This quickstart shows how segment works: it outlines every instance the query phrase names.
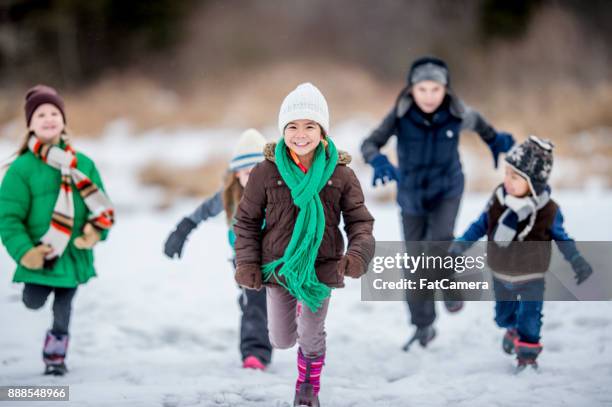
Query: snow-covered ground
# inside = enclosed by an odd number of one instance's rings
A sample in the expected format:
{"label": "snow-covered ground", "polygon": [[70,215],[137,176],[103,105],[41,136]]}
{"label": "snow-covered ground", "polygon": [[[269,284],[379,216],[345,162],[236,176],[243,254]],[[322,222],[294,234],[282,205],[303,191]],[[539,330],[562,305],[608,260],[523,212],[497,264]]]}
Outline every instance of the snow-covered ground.
{"label": "snow-covered ground", "polygon": [[[239,295],[228,260],[231,253],[226,241],[226,226],[221,216],[200,226],[189,240],[182,261],[171,261],[162,255],[163,241],[178,219],[199,203],[189,199],[164,212],[154,211],[152,204],[159,192],[138,187],[134,176],[138,162],[147,162],[142,156],[131,160],[132,153],[161,158],[171,156],[190,164],[215,151],[228,152],[227,144],[195,133],[177,135],[171,145],[163,134],[130,139],[118,134],[76,145],[97,161],[112,198],[119,204],[118,222],[107,241],[96,249],[96,263],[99,277],[81,287],[75,299],[69,359],[70,374],[62,378],[42,376],[41,355],[42,338],[51,320],[50,304],[35,312],[27,310],[20,301],[21,287],[11,283],[14,264],[2,248],[0,258],[0,385],[70,385],[71,406],[289,406],[296,376],[295,350],[274,352],[273,362],[266,372],[243,371],[238,351]],[[411,331],[405,304],[398,302],[361,302],[359,281],[350,281],[345,289],[334,291],[327,321],[328,351],[322,381],[321,403],[325,406],[506,406],[545,405],[549,406],[612,405],[612,302],[560,302],[544,304],[543,345],[539,373],[528,371],[513,376],[513,359],[500,351],[501,330],[493,323],[493,303],[472,301],[461,313],[451,316],[441,309],[437,324],[438,336],[427,350],[415,347],[407,354],[400,350]],[[612,191],[591,190],[586,191],[560,191],[554,195],[564,210],[567,229],[579,240],[612,240]],[[376,219],[375,234],[378,240],[400,240],[399,213],[394,204],[371,204],[370,208]],[[488,195],[466,194],[456,229],[462,231],[484,206]],[[341,139],[354,152],[358,145],[357,137],[350,138],[351,127],[348,123]],[[0,143],[0,157],[6,157],[15,147],[5,142]],[[360,177],[367,183],[371,173],[357,165]],[[63,405],[58,402],[35,402],[32,406]],[[148,201],[138,205],[138,194],[146,194]]]}

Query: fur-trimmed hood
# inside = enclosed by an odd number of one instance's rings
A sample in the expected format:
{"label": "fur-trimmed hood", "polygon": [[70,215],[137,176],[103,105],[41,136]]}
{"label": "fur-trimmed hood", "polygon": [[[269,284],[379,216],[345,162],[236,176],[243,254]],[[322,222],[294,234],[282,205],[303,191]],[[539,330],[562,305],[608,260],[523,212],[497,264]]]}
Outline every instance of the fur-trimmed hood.
{"label": "fur-trimmed hood", "polygon": [[[275,162],[275,154],[276,142],[270,142],[265,145],[264,150],[264,158],[272,162]],[[352,160],[351,156],[347,151],[338,150],[338,165],[349,165]]]}

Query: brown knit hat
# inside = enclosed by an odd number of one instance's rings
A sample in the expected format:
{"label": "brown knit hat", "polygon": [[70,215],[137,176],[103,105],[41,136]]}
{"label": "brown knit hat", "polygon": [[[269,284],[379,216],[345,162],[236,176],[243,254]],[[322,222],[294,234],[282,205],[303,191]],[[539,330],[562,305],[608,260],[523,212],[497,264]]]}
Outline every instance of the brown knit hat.
{"label": "brown knit hat", "polygon": [[54,88],[44,85],[36,85],[27,91],[25,98],[25,113],[27,126],[29,127],[32,116],[37,108],[41,105],[47,103],[52,104],[58,108],[62,114],[65,125],[66,123],[66,118],[64,109],[64,101]]}

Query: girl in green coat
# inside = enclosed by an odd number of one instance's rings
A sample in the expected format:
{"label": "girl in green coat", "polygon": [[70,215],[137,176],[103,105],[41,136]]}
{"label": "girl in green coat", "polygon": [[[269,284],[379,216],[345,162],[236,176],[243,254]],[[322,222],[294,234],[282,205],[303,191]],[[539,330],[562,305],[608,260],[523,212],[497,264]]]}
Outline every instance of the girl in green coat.
{"label": "girl in green coat", "polygon": [[43,351],[43,359],[46,365],[45,374],[62,374],[66,373],[65,359],[69,336],[68,332],[72,300],[79,284],[83,284],[95,275],[92,249],[98,241],[105,239],[114,221],[114,213],[112,205],[105,193],[100,177],[93,161],[84,155],[74,151],[68,143],[65,131],[65,119],[64,102],[54,89],[40,84],[26,92],[25,113],[28,133],[15,159],[11,164],[0,186],[0,237],[9,254],[18,263],[13,282],[24,282],[23,303],[30,309],[41,309],[50,293],[54,292],[53,317],[53,326],[46,334]]}

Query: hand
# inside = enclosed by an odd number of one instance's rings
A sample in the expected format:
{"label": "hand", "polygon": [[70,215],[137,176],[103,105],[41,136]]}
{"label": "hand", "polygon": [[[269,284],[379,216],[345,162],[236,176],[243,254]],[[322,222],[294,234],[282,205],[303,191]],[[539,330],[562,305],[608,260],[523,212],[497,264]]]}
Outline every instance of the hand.
{"label": "hand", "polygon": [[497,170],[498,166],[498,160],[499,154],[508,152],[515,143],[513,136],[509,133],[505,132],[497,132],[496,135],[488,144],[493,156],[494,166]]}
{"label": "hand", "polygon": [[176,254],[178,258],[182,258],[182,252],[184,244],[188,236],[191,232],[197,225],[196,223],[192,221],[188,218],[183,218],[179,223],[176,228],[168,237],[165,243],[164,249],[164,253],[170,258],[174,258]]}
{"label": "hand", "polygon": [[81,250],[93,248],[94,245],[99,242],[101,237],[99,232],[89,223],[86,223],[83,229],[83,234],[74,240],[74,246]]}
{"label": "hand", "polygon": [[589,264],[582,256],[578,256],[570,262],[574,271],[577,285],[581,284],[588,279],[593,272],[592,268]]}
{"label": "hand", "polygon": [[391,164],[386,156],[382,154],[378,154],[373,158],[371,159],[369,163],[374,169],[374,175],[373,179],[372,186],[376,186],[379,179],[383,185],[392,180],[398,181],[399,177],[398,170]]}
{"label": "hand", "polygon": [[362,259],[358,255],[347,254],[342,257],[339,261],[337,271],[340,276],[347,276],[353,278],[359,278],[366,273],[366,266]]}
{"label": "hand", "polygon": [[44,264],[45,256],[54,250],[48,245],[41,244],[32,248],[25,253],[20,260],[21,265],[26,268],[35,270],[42,269]]}
{"label": "hand", "polygon": [[235,277],[235,281],[242,287],[249,289],[253,289],[257,290],[261,289],[262,285],[262,277],[261,266],[258,264],[246,264],[242,265],[238,265],[236,270]]}

